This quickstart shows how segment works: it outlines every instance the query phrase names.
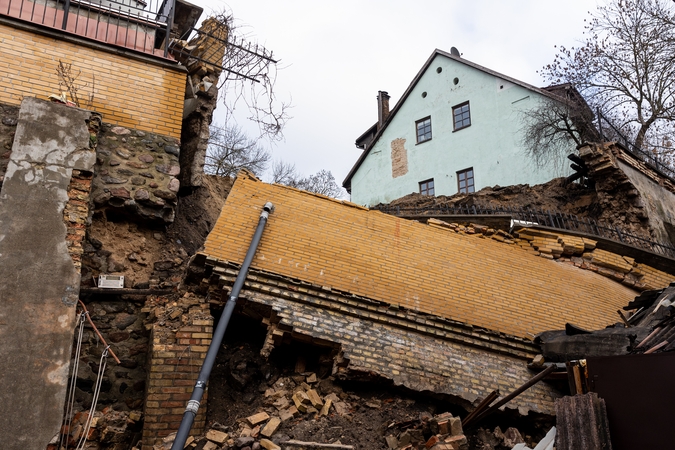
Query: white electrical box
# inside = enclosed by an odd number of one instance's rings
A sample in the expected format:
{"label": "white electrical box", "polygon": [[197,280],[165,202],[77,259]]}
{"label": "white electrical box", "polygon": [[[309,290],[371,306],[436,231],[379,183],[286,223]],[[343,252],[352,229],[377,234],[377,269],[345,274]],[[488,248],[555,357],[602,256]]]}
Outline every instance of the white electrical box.
{"label": "white electrical box", "polygon": [[107,288],[118,289],[124,287],[124,276],[114,275],[99,275],[98,288]]}

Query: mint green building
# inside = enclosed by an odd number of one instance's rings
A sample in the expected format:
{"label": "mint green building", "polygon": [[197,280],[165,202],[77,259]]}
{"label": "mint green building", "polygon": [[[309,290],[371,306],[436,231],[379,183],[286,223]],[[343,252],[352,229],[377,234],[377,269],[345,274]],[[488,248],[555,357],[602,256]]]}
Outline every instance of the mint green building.
{"label": "mint green building", "polygon": [[[538,107],[544,99],[558,99],[555,94],[501,74],[461,58],[455,48],[449,53],[436,49],[409,86],[395,107],[389,112],[387,93],[381,91],[378,97],[378,122],[356,140],[356,145],[364,151],[342,184],[350,193],[352,202],[368,206],[389,202],[414,192],[430,195],[452,195],[460,192],[471,193],[487,186],[523,184],[538,184],[572,173],[571,169],[555,161],[544,167],[536,167],[523,150],[523,129],[527,118],[522,111]],[[576,151],[571,144],[569,153]]]}

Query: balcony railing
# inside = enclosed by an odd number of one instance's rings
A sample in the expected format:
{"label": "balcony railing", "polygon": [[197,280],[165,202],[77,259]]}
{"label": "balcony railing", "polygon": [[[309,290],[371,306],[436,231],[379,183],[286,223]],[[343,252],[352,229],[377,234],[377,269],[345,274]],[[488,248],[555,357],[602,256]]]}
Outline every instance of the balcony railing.
{"label": "balcony railing", "polygon": [[175,7],[175,0],[165,0],[161,3],[157,0],[149,0],[149,4],[143,0],[0,0],[0,14],[48,27],[62,30],[82,37],[163,57],[168,57],[167,29],[171,29]]}

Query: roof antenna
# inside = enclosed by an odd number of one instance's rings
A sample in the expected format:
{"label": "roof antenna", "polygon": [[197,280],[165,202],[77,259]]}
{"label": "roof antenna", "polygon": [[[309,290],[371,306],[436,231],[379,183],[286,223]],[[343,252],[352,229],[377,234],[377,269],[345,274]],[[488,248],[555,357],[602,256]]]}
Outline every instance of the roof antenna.
{"label": "roof antenna", "polygon": [[457,57],[461,57],[459,50],[455,47],[453,46],[450,51],[451,55]]}

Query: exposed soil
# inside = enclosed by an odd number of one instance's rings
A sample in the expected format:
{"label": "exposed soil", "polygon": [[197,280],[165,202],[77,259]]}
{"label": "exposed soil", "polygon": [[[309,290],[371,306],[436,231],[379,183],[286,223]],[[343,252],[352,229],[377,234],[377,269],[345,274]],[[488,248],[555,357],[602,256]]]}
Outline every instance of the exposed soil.
{"label": "exposed soil", "polygon": [[167,234],[168,239],[175,242],[179,241],[188,254],[192,255],[200,249],[217,220],[234,182],[234,178],[204,175],[202,179],[202,187],[194,188],[189,192],[181,192],[179,198],[175,221],[168,227]]}
{"label": "exposed soil", "polygon": [[154,287],[172,288],[178,285],[190,256],[199,251],[218,217],[233,183],[233,179],[213,176],[203,176],[203,186],[181,193],[174,222],[168,226],[160,225],[156,223],[139,221],[138,218],[118,214],[113,211],[95,211],[84,245],[84,252],[82,276],[82,286],[96,286],[95,279],[99,274],[113,273],[125,276],[125,287],[143,288]]}
{"label": "exposed soil", "polygon": [[498,186],[488,187],[471,194],[457,194],[450,196],[425,196],[418,193],[413,193],[391,202],[388,206],[411,207],[420,208],[449,205],[497,207],[552,210],[584,217],[598,218],[601,213],[597,205],[597,195],[595,189],[576,183],[564,185],[564,178],[559,178],[543,184],[532,186],[524,184],[502,187]]}

